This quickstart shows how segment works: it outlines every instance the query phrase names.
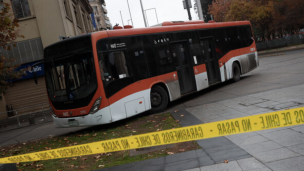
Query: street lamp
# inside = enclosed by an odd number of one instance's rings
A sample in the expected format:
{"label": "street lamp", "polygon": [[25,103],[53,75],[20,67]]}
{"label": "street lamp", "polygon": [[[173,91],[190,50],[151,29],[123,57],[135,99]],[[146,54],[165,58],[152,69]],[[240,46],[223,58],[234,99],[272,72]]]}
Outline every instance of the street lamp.
{"label": "street lamp", "polygon": [[142,0],[140,0],[141,7],[143,15],[145,27],[147,27],[147,24],[146,19],[144,13],[143,7]]}
{"label": "street lamp", "polygon": [[[152,8],[144,10],[146,18],[147,16],[147,15],[146,11],[154,9],[155,11],[157,22],[157,24],[159,24],[158,17],[157,13],[156,8]],[[148,22],[148,18],[145,20],[147,20],[147,24]],[[150,24],[148,24],[148,25],[149,25]]]}

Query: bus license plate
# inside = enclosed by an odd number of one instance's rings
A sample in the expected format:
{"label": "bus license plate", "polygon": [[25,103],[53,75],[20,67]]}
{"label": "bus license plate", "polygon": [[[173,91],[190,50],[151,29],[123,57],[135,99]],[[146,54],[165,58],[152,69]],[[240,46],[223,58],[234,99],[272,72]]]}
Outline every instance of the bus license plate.
{"label": "bus license plate", "polygon": [[72,120],[74,121],[68,121],[68,124],[71,126],[78,126],[79,124],[77,120]]}

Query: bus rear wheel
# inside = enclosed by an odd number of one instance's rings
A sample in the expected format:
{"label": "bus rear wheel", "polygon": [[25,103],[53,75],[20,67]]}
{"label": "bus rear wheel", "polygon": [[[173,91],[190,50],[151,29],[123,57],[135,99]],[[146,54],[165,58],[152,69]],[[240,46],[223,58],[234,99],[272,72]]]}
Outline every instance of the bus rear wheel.
{"label": "bus rear wheel", "polygon": [[152,87],[150,96],[151,106],[151,110],[148,112],[152,114],[154,113],[158,113],[161,112],[165,110],[167,106],[169,101],[168,98],[167,92],[160,86],[157,85]]}
{"label": "bus rear wheel", "polygon": [[232,67],[233,71],[233,78],[234,82],[236,82],[240,80],[240,69],[239,65],[235,62],[234,62]]}

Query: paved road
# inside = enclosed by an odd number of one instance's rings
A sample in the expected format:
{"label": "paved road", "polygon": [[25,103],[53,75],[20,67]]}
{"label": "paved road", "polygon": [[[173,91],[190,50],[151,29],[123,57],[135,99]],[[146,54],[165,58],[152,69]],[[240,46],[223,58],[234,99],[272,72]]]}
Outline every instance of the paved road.
{"label": "paved road", "polygon": [[[279,89],[304,84],[304,81],[302,73],[304,73],[304,50],[298,50],[294,51],[290,51],[281,56],[260,58],[260,66],[255,70],[243,76],[239,82],[234,83],[230,82],[221,84],[207,89],[174,102],[170,104],[167,111],[172,111],[177,109],[188,108],[235,98],[266,91]],[[47,124],[38,125],[4,132],[0,132],[0,146],[12,144],[48,137],[50,135],[61,135],[80,130],[86,128],[55,128],[53,123],[45,123]]]}

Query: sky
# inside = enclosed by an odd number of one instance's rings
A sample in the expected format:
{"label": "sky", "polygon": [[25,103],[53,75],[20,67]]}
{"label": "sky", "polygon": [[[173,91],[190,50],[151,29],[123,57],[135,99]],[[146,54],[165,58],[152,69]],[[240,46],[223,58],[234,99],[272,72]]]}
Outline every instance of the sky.
{"label": "sky", "polygon": [[[188,21],[188,15],[187,11],[183,7],[183,0],[142,0],[143,8],[146,9],[156,8],[159,23],[166,21]],[[123,25],[120,13],[121,12],[124,24],[125,25],[131,24],[130,16],[128,7],[127,0],[105,0],[109,19],[113,26],[117,23],[121,26]],[[134,28],[141,28],[145,27],[144,22],[142,11],[141,9],[140,0],[128,0],[129,2]],[[148,25],[152,26],[157,24],[157,20],[155,10],[147,10]],[[192,7],[191,12],[192,20],[198,20],[198,16],[194,13],[194,8]],[[192,5],[193,6],[195,0],[191,0]]]}

